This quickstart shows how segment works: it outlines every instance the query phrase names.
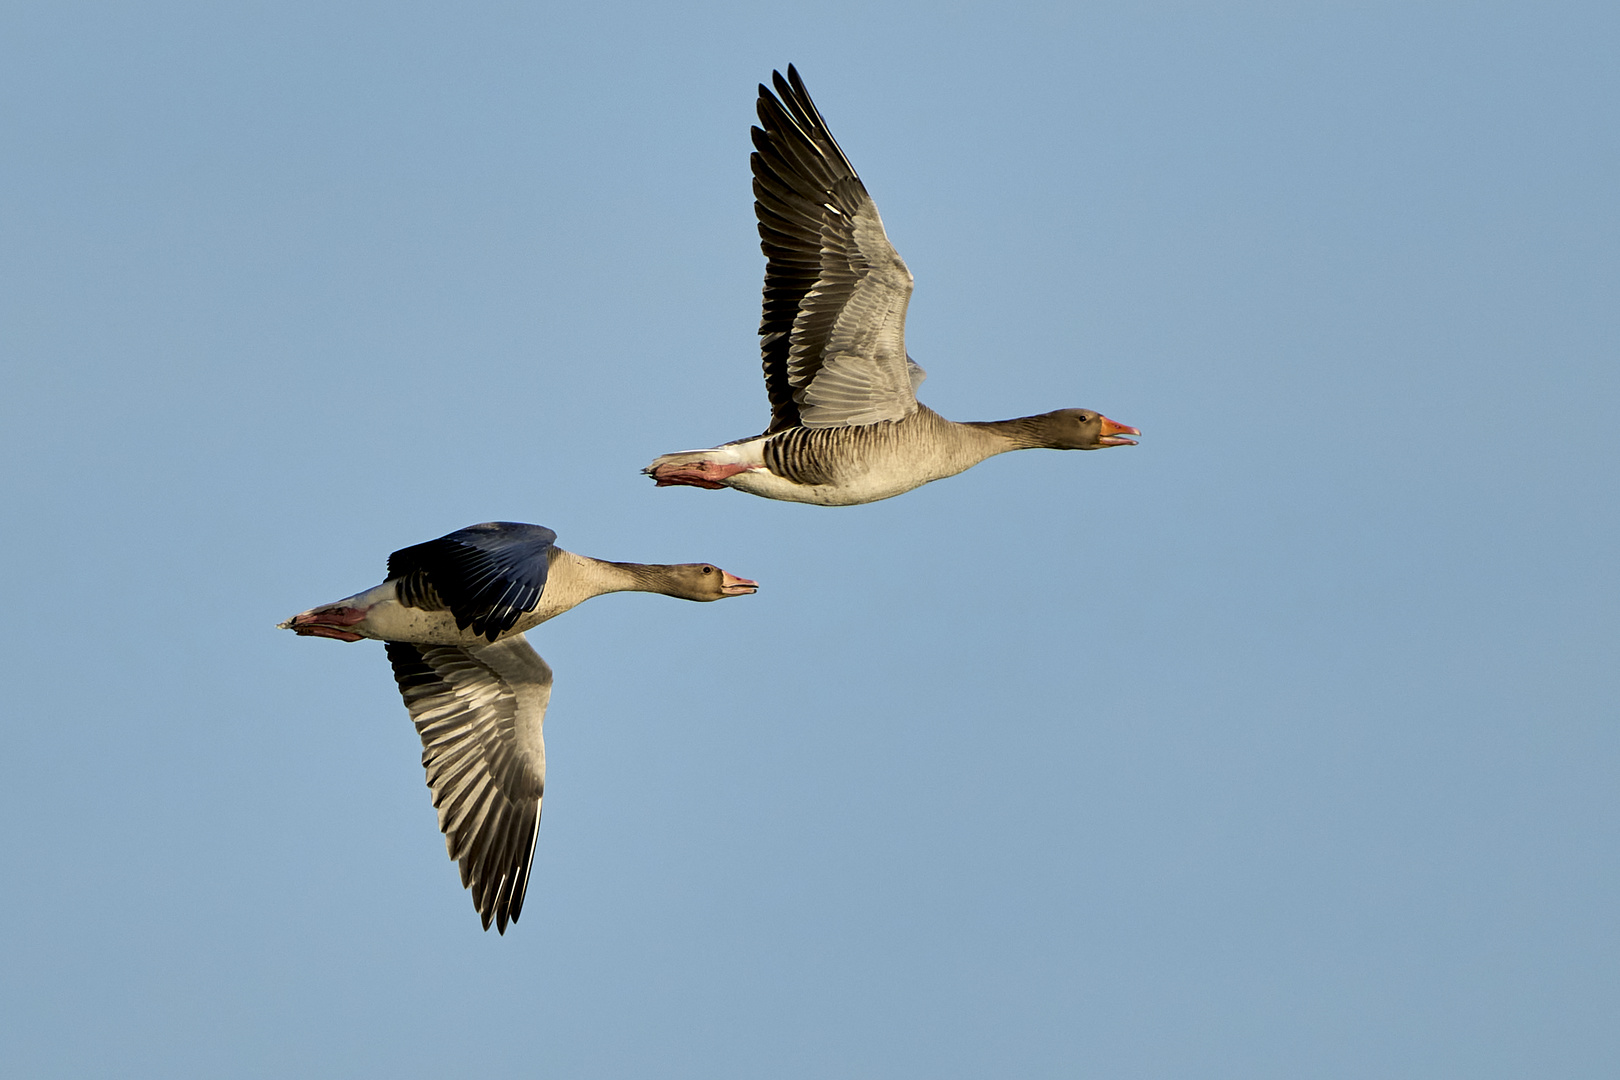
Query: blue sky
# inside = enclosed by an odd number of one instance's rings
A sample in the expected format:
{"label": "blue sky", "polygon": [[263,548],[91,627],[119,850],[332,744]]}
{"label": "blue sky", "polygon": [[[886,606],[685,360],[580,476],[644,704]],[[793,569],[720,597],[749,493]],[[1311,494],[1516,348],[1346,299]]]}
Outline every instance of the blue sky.
{"label": "blue sky", "polygon": [[[0,880],[0,1069],[26,1076],[441,1076],[448,1070],[567,1077],[1609,1077],[1620,1067],[1615,573],[1620,15],[1604,4],[691,5],[343,4],[12,4],[1,13],[0,488],[5,514],[9,870]],[[918,281],[907,336],[931,407],[962,420],[1089,406],[1147,432],[1133,450],[1012,454],[889,502],[829,510],[689,489],[657,491],[636,471],[656,454],[757,433],[768,417],[755,343],[761,270],[746,169],[755,84],[793,61],[865,181]],[[613,560],[710,561],[763,583],[758,596],[703,607],[645,595],[600,598],[529,635],[555,669],[545,816],[523,921],[503,938],[483,933],[435,831],[416,741],[379,646],[293,638],[274,622],[378,582],[389,551],[491,518],[548,524],[568,549]]]}

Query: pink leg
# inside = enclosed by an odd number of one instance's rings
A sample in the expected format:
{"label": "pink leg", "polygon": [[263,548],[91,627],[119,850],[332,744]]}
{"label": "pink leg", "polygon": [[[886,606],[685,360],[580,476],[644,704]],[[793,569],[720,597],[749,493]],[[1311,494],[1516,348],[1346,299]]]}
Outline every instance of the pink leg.
{"label": "pink leg", "polygon": [[725,486],[721,481],[740,473],[750,471],[754,466],[740,464],[700,461],[684,464],[659,466],[648,471],[658,487],[686,485],[709,489],[719,489]]}
{"label": "pink leg", "polygon": [[344,607],[333,607],[304,613],[294,617],[287,625],[299,636],[316,636],[351,642],[363,639],[364,636],[343,628],[362,622],[368,613],[364,610]]}

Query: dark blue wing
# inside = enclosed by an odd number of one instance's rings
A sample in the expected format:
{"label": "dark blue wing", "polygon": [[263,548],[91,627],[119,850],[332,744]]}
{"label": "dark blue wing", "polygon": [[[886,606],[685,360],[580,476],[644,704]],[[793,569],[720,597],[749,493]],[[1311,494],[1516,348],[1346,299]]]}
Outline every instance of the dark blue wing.
{"label": "dark blue wing", "polygon": [[438,539],[396,551],[388,558],[388,577],[401,579],[397,587],[400,602],[411,607],[450,611],[460,629],[469,628],[493,642],[536,605],[543,591],[556,534],[544,526],[509,522],[490,522],[463,528]]}

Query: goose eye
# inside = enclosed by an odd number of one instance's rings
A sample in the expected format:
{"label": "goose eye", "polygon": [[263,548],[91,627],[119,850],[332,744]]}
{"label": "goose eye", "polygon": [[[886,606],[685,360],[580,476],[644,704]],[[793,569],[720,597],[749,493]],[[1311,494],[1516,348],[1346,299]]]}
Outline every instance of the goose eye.
{"label": "goose eye", "polygon": [[702,572],[707,575],[712,573],[714,569],[712,566],[705,565],[702,569]]}

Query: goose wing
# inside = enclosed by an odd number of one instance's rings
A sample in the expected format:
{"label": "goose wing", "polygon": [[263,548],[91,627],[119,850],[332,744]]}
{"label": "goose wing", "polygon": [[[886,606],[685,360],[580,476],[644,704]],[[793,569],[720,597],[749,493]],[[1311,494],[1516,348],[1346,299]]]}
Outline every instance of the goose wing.
{"label": "goose wing", "polygon": [[490,522],[464,528],[437,539],[396,551],[389,557],[387,577],[400,579],[396,587],[399,601],[407,606],[431,610],[450,610],[460,630],[469,628],[492,641],[511,628],[522,614],[535,608],[544,588],[556,533],[543,526],[510,522]]}
{"label": "goose wing", "polygon": [[760,333],[764,373],[773,410],[769,433],[796,426],[830,427],[899,419],[916,411],[914,372],[904,349],[904,319],[914,279],[887,237],[875,205],[823,121],[793,65],[786,76],[773,72],[774,93],[761,84],[757,109],[762,126],[751,129],[756,150],[751,158],[761,245],[767,259]]}
{"label": "goose wing", "polygon": [[423,743],[422,761],[450,858],[459,863],[462,885],[469,890],[486,931],[493,919],[500,933],[520,915],[529,878],[540,816],[545,774],[543,721],[551,690],[552,670],[520,634],[487,646],[464,647],[387,642],[386,649],[402,696]]}

